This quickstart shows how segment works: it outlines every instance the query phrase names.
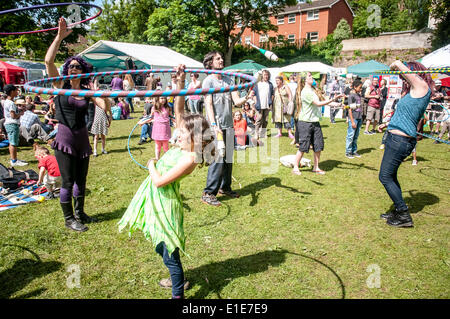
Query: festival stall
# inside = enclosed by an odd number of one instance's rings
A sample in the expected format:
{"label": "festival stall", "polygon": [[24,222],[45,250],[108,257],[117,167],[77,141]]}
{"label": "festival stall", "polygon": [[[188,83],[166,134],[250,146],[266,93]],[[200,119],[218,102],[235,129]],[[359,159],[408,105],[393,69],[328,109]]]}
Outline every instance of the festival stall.
{"label": "festival stall", "polygon": [[[450,44],[432,52],[420,59],[418,61],[428,68],[437,68],[450,67]],[[431,74],[433,80],[440,79],[443,86],[450,87],[450,74],[440,73]]]}
{"label": "festival stall", "polygon": [[31,81],[43,78],[46,76],[46,69],[45,64],[41,63],[32,62],[24,61],[7,61],[7,63],[23,68],[26,70],[26,82]]}
{"label": "festival stall", "polygon": [[[172,68],[181,64],[185,64],[187,68],[203,68],[203,64],[195,60],[163,46],[156,46],[140,44],[108,41],[101,40],[96,43],[78,55],[94,66],[94,71],[98,72],[120,70],[132,69],[129,64],[129,60],[133,62],[136,69],[155,69]],[[170,79],[168,73],[159,75],[165,84]]]}
{"label": "festival stall", "polygon": [[267,69],[267,67],[263,65],[257,63],[252,60],[245,60],[240,63],[229,66],[224,68],[223,70],[226,71],[231,71],[240,73],[244,73],[252,75],[254,75],[260,71],[264,69]]}
{"label": "festival stall", "polygon": [[25,84],[26,74],[25,76],[26,71],[25,69],[5,62],[4,61],[0,61],[0,75],[2,78],[4,84],[13,84],[19,86],[23,86],[24,82]]}

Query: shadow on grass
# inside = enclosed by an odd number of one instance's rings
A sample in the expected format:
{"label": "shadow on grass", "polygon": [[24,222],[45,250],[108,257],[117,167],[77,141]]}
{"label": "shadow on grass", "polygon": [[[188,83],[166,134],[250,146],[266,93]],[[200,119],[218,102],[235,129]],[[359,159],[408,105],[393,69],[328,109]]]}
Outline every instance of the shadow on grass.
{"label": "shadow on grass", "polygon": [[[326,160],[320,163],[320,165],[321,169],[325,171],[330,171],[334,169],[334,168],[345,169],[362,169],[362,168],[374,171],[378,170],[372,167],[368,166],[367,166],[363,163],[358,164],[354,163],[350,163],[341,161],[333,160]],[[348,165],[352,167],[345,167],[342,165]]]}
{"label": "shadow on grass", "polygon": [[98,214],[97,215],[93,214],[91,216],[97,219],[97,223],[116,219],[120,219],[126,211],[127,207],[123,207],[123,208],[116,209],[115,211],[106,213]]}
{"label": "shadow on grass", "polygon": [[[29,259],[23,259],[17,260],[11,268],[7,269],[0,273],[0,297],[1,299],[10,298],[15,293],[21,290],[36,278],[42,277],[58,270],[62,267],[62,263],[54,261],[46,262],[42,262],[37,254],[25,247],[9,244],[5,244],[1,246],[14,246],[25,250],[31,253],[37,260]],[[47,289],[43,288],[40,288],[26,294],[15,297],[21,299],[35,297],[39,295]]]}
{"label": "shadow on grass", "polygon": [[[273,186],[286,189],[292,192],[296,193],[300,193],[306,195],[311,195],[311,192],[301,192],[296,188],[280,184],[282,179],[274,177],[268,177],[259,181],[245,186],[241,189],[237,191],[240,195],[240,196],[244,197],[249,195],[253,196],[249,206],[254,206],[257,204],[259,195],[257,192],[266,188]],[[220,201],[230,200],[232,198],[225,196],[221,196]]]}
{"label": "shadow on grass", "polygon": [[342,299],[345,299],[345,287],[339,275],[330,267],[321,261],[311,257],[286,250],[275,250],[273,251],[265,251],[250,255],[237,258],[228,259],[224,261],[207,264],[194,269],[187,270],[185,276],[193,286],[200,285],[200,288],[191,299],[203,299],[211,293],[215,293],[219,299],[223,299],[220,294],[224,287],[228,285],[234,279],[250,275],[267,271],[271,267],[277,267],[286,261],[286,254],[290,254],[305,258],[317,263],[329,270],[337,279],[341,288]]}
{"label": "shadow on grass", "polygon": [[[423,210],[425,206],[431,205],[439,203],[440,199],[436,196],[430,193],[424,192],[416,192],[416,190],[409,190],[409,196],[403,198],[408,207],[411,214],[419,213]],[[395,207],[393,203],[390,208],[386,213],[394,211]],[[437,215],[429,213],[424,213],[430,215],[437,216]]]}
{"label": "shadow on grass", "polygon": [[367,154],[373,151],[373,150],[377,150],[374,148],[367,148],[359,150],[356,152],[360,154],[360,155]]}

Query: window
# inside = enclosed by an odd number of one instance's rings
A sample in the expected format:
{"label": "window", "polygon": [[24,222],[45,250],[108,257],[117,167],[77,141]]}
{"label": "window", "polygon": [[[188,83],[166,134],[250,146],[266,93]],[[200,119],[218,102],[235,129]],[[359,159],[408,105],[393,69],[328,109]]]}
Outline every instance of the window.
{"label": "window", "polygon": [[236,25],[237,28],[241,28],[242,26],[242,22],[243,21],[239,20]]}
{"label": "window", "polygon": [[288,23],[295,23],[296,17],[296,15],[294,14],[289,14],[288,17]]}
{"label": "window", "polygon": [[282,43],[284,40],[284,36],[282,35],[278,35],[277,38],[277,43]]}
{"label": "window", "polygon": [[319,35],[318,37],[318,32],[308,32],[307,35],[307,39],[308,39],[312,42],[318,41]]}
{"label": "window", "polygon": [[319,10],[317,9],[315,10],[311,10],[307,12],[307,21],[314,20],[318,20],[319,18]]}
{"label": "window", "polygon": [[247,43],[251,42],[251,36],[246,36],[245,39],[245,44],[249,44]]}
{"label": "window", "polygon": [[284,15],[281,15],[277,17],[277,24],[279,25],[284,24]]}
{"label": "window", "polygon": [[260,35],[259,42],[267,42],[268,40],[268,36],[266,35]]}
{"label": "window", "polygon": [[291,34],[289,35],[288,36],[288,42],[290,43],[294,43],[295,41],[295,34]]}

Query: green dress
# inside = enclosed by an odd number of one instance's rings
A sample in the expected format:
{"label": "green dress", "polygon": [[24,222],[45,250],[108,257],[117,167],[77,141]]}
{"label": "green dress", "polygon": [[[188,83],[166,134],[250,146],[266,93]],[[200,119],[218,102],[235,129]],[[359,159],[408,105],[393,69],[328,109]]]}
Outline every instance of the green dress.
{"label": "green dress", "polygon": [[[165,242],[169,254],[172,254],[177,247],[185,254],[185,238],[183,226],[184,212],[180,192],[180,181],[184,176],[165,186],[158,188],[154,185],[149,174],[140,186],[119,223],[119,232],[129,224],[129,236],[137,229],[142,230],[147,240],[151,239],[155,248],[161,242]],[[184,151],[177,147],[174,147],[164,154],[160,160],[156,163],[156,169],[162,175],[166,173],[178,163],[181,158],[195,154]]]}

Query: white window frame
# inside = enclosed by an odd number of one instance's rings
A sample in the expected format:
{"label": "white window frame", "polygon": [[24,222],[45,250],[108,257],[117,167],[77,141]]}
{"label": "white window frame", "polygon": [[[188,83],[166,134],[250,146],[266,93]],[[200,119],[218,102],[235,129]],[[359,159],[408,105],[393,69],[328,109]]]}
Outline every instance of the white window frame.
{"label": "white window frame", "polygon": [[260,43],[267,42],[269,41],[269,37],[266,35],[260,35],[259,37],[259,41]]}
{"label": "white window frame", "polygon": [[285,37],[282,35],[277,35],[276,39],[277,43],[278,44],[283,43],[281,42],[285,40]]}
{"label": "white window frame", "polygon": [[[315,10],[311,10],[307,11],[307,21],[309,21],[318,20],[319,18],[319,9],[313,9]],[[312,17],[310,17],[310,13],[312,13]]]}
{"label": "white window frame", "polygon": [[[306,34],[306,38],[310,40],[312,42],[317,42],[319,39],[319,32],[309,32]],[[315,39],[311,39],[311,35],[313,34],[317,34],[316,38]]]}
{"label": "white window frame", "polygon": [[289,36],[288,34],[288,39],[287,39],[289,43],[295,43],[295,34],[290,34]]}
{"label": "white window frame", "polygon": [[246,41],[244,43],[246,44],[250,42],[251,42],[251,36],[245,36],[244,40]]}
{"label": "white window frame", "polygon": [[236,25],[237,28],[242,28],[242,22],[243,21],[239,20]]}
{"label": "white window frame", "polygon": [[285,15],[278,15],[277,18],[277,25],[281,25],[284,24]]}
{"label": "white window frame", "polygon": [[288,17],[288,23],[295,23],[296,21],[296,14],[289,14]]}

